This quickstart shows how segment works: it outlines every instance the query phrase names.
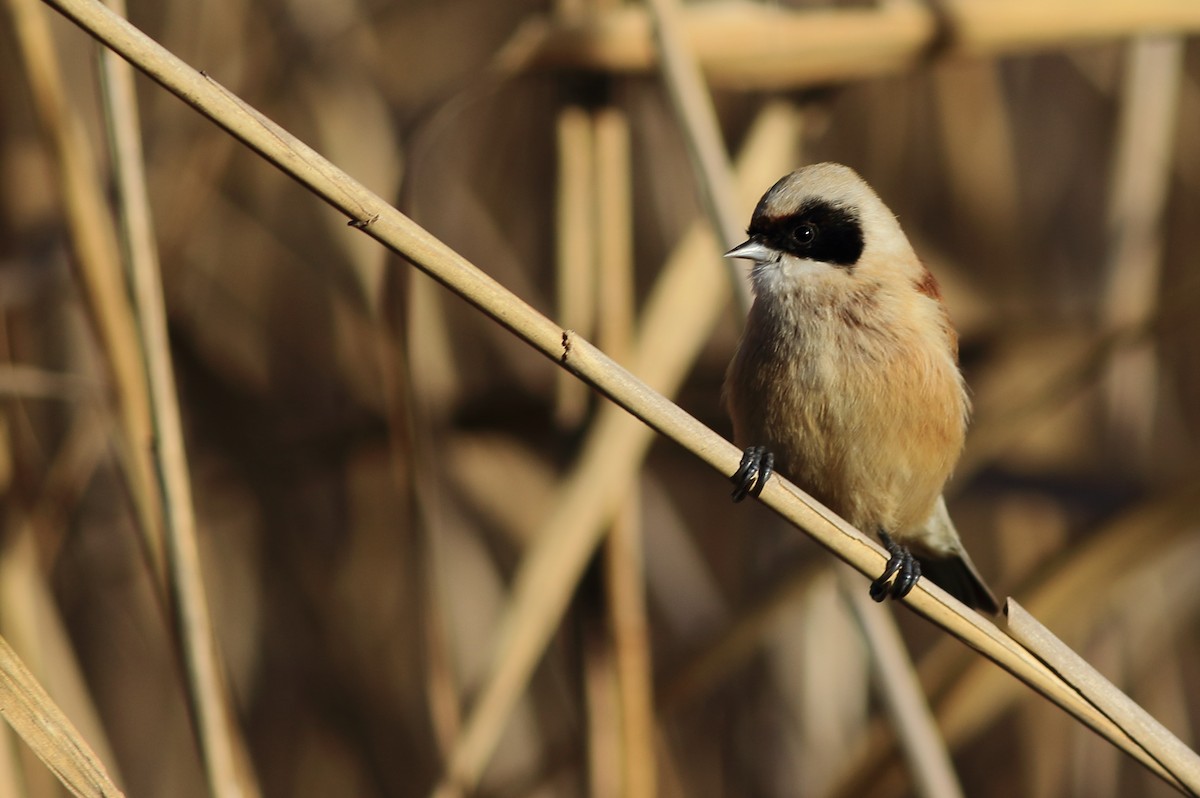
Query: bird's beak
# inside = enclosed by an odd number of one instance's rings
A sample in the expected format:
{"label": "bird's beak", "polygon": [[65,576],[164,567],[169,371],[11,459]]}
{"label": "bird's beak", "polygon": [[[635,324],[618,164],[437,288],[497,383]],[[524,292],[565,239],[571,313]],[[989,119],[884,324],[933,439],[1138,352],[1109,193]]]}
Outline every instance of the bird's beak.
{"label": "bird's beak", "polygon": [[737,246],[725,253],[724,258],[742,258],[754,261],[758,263],[765,263],[773,260],[777,257],[777,253],[768,247],[754,240],[750,239]]}

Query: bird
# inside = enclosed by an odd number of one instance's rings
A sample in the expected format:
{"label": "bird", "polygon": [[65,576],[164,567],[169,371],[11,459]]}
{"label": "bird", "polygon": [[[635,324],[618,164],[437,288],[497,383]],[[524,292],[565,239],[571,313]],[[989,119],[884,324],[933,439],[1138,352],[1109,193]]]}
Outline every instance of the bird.
{"label": "bird", "polygon": [[737,350],[728,368],[722,396],[733,424],[734,442],[746,452],[732,477],[734,502],[760,493],[773,472],[783,475],[857,528],[877,535],[890,556],[884,571],[870,586],[875,601],[904,598],[923,575],[972,608],[995,614],[999,605],[968,555],[947,510],[943,491],[963,449],[971,402],[958,363],[958,339],[934,276],[919,259],[896,218],[876,193],[850,166],[818,162],[785,175],[764,194],[752,214],[747,240],[727,252],[726,257],[750,260],[753,300]]}

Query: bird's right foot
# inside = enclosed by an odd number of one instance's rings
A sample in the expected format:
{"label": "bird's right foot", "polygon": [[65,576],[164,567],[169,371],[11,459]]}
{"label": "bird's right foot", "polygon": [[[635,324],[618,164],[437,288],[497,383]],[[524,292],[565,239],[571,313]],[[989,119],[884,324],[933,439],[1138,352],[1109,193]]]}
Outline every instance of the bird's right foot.
{"label": "bird's right foot", "polygon": [[731,476],[731,480],[735,486],[731,496],[735,503],[741,501],[748,495],[758,497],[765,486],[767,481],[774,471],[774,455],[763,446],[748,447],[744,453],[738,470]]}
{"label": "bird's right foot", "polygon": [[900,599],[909,594],[921,575],[920,564],[906,547],[896,542],[885,532],[881,530],[877,534],[890,556],[883,574],[874,581],[870,588],[870,595],[877,602],[882,602],[889,594],[894,599]]}

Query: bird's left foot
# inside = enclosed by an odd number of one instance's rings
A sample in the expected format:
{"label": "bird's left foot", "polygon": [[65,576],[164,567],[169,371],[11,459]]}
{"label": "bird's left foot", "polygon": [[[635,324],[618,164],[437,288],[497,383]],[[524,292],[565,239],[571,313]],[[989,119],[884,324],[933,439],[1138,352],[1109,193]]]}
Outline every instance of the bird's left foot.
{"label": "bird's left foot", "polygon": [[909,594],[921,575],[920,564],[906,547],[896,542],[886,532],[879,530],[879,537],[890,556],[883,574],[871,584],[870,595],[877,602],[882,602],[889,594],[895,599],[900,599]]}
{"label": "bird's left foot", "polygon": [[758,497],[764,488],[767,481],[774,471],[774,455],[763,446],[754,446],[746,449],[740,463],[739,469],[730,477],[735,486],[731,496],[735,503],[741,501],[748,495]]}

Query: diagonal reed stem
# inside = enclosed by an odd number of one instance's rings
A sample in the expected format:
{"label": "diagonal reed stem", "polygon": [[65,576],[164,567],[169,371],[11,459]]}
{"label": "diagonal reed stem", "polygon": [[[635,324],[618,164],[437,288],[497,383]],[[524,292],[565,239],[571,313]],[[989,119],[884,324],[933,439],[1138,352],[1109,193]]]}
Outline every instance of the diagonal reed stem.
{"label": "diagonal reed stem", "polygon": [[[149,410],[156,444],[152,449],[162,510],[167,581],[186,678],[186,687],[211,795],[223,798],[239,798],[258,794],[231,710],[231,703],[218,650],[201,566],[190,478],[169,343],[161,274],[146,180],[133,70],[110,50],[103,51],[101,63],[106,114],[113,151],[125,254],[135,313],[135,323],[149,395]],[[123,3],[115,2],[115,11],[124,12]]]}
{"label": "diagonal reed stem", "polygon": [[[721,474],[734,472],[741,452],[581,338],[561,329],[394,208],[207,76],[195,71],[122,19],[92,0],[45,0],[62,13],[334,207],[350,217],[353,225],[403,256],[549,358],[562,365],[661,434],[679,443]],[[987,620],[969,610],[934,585],[921,581],[904,603],[989,658],[1128,753],[1177,789],[1185,789],[1156,759],[1056,673]],[[866,576],[873,576],[883,568],[885,554],[879,546],[783,479],[770,482],[759,499]]]}

